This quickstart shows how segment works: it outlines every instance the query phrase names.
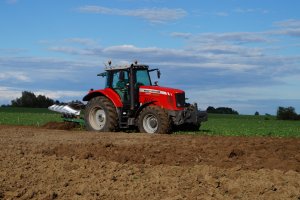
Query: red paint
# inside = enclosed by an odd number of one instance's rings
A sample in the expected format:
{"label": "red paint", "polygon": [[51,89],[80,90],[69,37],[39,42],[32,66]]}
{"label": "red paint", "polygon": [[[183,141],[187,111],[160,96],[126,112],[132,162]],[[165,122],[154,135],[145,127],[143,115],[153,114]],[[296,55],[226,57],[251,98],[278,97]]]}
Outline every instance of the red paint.
{"label": "red paint", "polygon": [[97,90],[89,91],[88,96],[95,96],[93,95],[98,96],[105,96],[112,101],[116,108],[117,107],[123,107],[123,103],[122,103],[120,98],[118,94],[113,90],[110,88],[104,88],[106,89],[101,89]]}

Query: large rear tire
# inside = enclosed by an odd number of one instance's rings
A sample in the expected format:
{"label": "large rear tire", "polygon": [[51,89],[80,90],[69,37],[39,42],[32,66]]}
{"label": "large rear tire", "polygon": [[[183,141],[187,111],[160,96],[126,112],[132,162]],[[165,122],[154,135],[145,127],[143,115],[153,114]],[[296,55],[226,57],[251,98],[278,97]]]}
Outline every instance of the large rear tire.
{"label": "large rear tire", "polygon": [[144,108],[139,115],[138,120],[138,127],[140,132],[147,133],[152,133],[167,134],[171,132],[171,121],[166,111],[159,107],[155,106],[149,106],[145,108]]}
{"label": "large rear tire", "polygon": [[86,129],[90,131],[111,132],[116,130],[118,126],[118,116],[115,107],[111,101],[105,97],[101,96],[93,98],[89,101],[86,107],[85,112],[84,118],[85,120]]}

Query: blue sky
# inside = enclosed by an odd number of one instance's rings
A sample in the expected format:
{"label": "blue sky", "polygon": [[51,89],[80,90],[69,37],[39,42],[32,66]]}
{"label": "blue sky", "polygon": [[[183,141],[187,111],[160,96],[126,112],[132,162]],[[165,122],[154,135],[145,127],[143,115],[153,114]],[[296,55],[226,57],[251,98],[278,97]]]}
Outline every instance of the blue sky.
{"label": "blue sky", "polygon": [[110,0],[96,1],[82,0],[72,1],[62,0],[58,1],[52,0],[0,0],[0,105],[9,103],[25,90],[63,101],[81,99],[90,88],[102,88],[105,81],[95,75],[103,71],[105,63],[110,59],[115,65],[128,64],[136,60],[162,70],[162,76],[158,83],[165,86],[183,89],[191,102],[197,102],[202,109],[212,106],[217,107],[223,106],[230,107],[243,114],[251,114],[255,112],[275,114],[278,106],[293,106],[300,113],[300,0],[294,0],[213,0],[205,1],[193,0],[189,1],[175,0]]}

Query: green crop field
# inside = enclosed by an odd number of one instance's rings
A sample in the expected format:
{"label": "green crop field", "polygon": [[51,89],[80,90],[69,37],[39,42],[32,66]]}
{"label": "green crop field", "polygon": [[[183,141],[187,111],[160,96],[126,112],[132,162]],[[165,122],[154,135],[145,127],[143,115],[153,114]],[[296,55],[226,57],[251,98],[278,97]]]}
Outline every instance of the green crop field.
{"label": "green crop field", "polygon": [[0,108],[0,124],[13,125],[28,125],[41,126],[46,123],[50,121],[62,121],[60,115],[45,108]]}
{"label": "green crop field", "polygon": [[[195,132],[191,133],[187,132],[178,132],[175,134],[196,134],[215,135],[238,136],[266,136],[289,137],[300,137],[300,121],[288,121],[278,120],[273,116],[261,116],[239,115],[231,115],[209,114],[208,121],[203,123],[201,127],[199,132]],[[0,108],[0,124],[17,125],[28,125],[41,126],[46,123],[50,121],[62,121],[60,114],[50,111],[46,109],[34,108]]]}
{"label": "green crop field", "polygon": [[240,136],[268,136],[291,137],[300,137],[300,121],[276,120],[276,117],[272,116],[261,116],[239,115],[227,115],[213,114],[209,114],[208,121],[202,124],[200,129],[200,133],[204,133],[210,135],[217,135]]}

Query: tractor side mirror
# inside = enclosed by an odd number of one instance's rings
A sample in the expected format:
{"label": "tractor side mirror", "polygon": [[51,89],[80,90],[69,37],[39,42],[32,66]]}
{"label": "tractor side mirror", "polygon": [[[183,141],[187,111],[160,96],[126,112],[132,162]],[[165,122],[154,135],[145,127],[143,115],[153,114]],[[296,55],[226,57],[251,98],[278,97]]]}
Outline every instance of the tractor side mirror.
{"label": "tractor side mirror", "polygon": [[106,72],[102,72],[104,73],[100,73],[96,75],[99,76],[103,77],[107,76],[107,73]]}
{"label": "tractor side mirror", "polygon": [[157,70],[157,76],[159,80],[160,78],[161,74],[160,70]]}

